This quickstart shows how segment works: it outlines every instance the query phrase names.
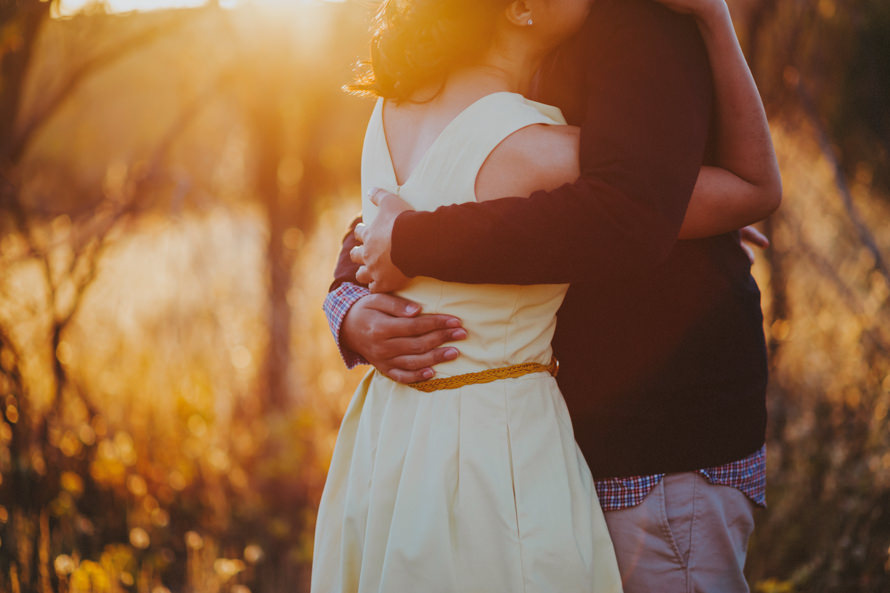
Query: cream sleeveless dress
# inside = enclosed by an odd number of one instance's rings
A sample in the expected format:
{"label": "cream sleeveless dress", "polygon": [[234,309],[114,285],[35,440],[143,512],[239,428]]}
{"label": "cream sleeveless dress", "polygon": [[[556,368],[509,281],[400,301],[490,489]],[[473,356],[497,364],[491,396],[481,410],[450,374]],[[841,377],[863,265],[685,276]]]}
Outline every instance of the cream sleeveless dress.
{"label": "cream sleeveless dress", "polygon": [[[575,441],[567,408],[554,378],[543,372],[427,394],[395,382],[372,370],[357,388],[341,426],[317,518],[311,591],[315,593],[349,592],[372,593],[613,593],[622,591],[615,556],[590,472]],[[528,101],[518,94],[502,92],[484,96],[450,122],[403,185],[398,185],[383,129],[382,100],[378,101],[366,132],[362,165],[362,190],[379,187],[397,192],[417,210],[432,210],[441,205],[475,200],[475,177],[489,153],[510,134],[528,125],[565,123],[558,109]],[[445,312],[461,318],[470,336],[457,345],[462,353],[456,360],[436,366],[437,378],[528,362],[549,363],[556,315],[568,285],[469,285],[417,277],[399,295],[420,303],[426,313]],[[362,215],[367,222],[375,217],[375,207],[365,198]]]}

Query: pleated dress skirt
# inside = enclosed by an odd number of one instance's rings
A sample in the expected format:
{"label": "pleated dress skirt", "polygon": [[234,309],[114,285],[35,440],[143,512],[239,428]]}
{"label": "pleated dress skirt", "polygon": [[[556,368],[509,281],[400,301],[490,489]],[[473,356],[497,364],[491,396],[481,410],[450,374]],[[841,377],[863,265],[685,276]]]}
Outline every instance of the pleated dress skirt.
{"label": "pleated dress skirt", "polygon": [[371,371],[359,386],[342,423],[317,521],[312,593],[354,592],[369,593],[459,593],[567,592],[614,593],[622,591],[614,552],[589,470],[575,441],[564,401],[552,376],[542,373],[430,393],[420,392]]}

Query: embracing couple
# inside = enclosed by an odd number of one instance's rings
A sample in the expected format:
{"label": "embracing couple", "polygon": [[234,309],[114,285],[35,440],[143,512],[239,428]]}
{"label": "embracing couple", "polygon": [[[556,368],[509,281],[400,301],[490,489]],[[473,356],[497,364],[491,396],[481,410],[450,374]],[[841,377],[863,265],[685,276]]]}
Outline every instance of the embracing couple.
{"label": "embracing couple", "polygon": [[347,364],[370,363],[375,367],[359,386],[343,419],[318,516],[312,576],[313,593],[726,592],[749,591],[742,572],[755,508],[764,505],[766,356],[758,291],[739,229],[769,215],[780,203],[781,185],[763,107],[722,0],[385,0],[375,23],[369,74],[353,87],[379,97],[366,132],[362,163],[363,223],[347,235],[325,309]]}

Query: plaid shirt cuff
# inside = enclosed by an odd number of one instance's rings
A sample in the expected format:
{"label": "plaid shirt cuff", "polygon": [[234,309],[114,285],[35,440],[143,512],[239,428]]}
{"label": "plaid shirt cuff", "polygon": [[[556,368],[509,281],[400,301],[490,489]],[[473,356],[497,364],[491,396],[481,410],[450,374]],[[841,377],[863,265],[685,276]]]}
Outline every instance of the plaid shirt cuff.
{"label": "plaid shirt cuff", "polygon": [[350,283],[343,283],[335,290],[329,293],[325,299],[323,307],[331,331],[339,350],[341,357],[349,370],[360,364],[370,364],[363,357],[343,347],[340,341],[340,331],[344,318],[353,305],[363,297],[372,294],[366,287]]}

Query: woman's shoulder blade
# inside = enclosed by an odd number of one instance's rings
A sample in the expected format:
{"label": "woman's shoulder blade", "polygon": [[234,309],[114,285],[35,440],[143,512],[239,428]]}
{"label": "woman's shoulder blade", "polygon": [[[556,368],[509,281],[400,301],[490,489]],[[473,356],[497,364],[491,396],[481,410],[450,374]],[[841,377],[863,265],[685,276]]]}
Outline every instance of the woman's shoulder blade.
{"label": "woman's shoulder blade", "polygon": [[566,183],[575,181],[579,175],[579,128],[565,125],[535,124],[518,129],[493,150],[480,170],[476,183],[476,198],[481,201],[509,196],[525,196],[539,190],[552,190]]}

